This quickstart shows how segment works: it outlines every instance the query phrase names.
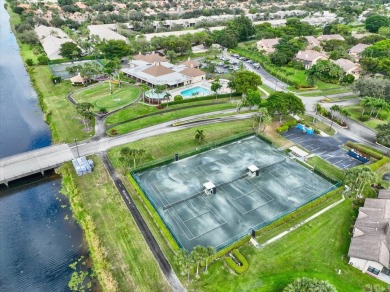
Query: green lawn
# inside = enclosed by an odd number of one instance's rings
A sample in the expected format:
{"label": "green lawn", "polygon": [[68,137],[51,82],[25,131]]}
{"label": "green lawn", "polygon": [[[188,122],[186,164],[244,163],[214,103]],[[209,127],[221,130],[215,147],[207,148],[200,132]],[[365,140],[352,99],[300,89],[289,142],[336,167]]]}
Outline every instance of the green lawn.
{"label": "green lawn", "polygon": [[[167,291],[171,290],[141,233],[112,181],[99,157],[95,156],[93,158],[95,165],[94,171],[90,174],[78,177],[70,163],[65,166],[66,171],[62,170],[64,177],[64,182],[69,184],[69,175],[71,175],[77,187],[77,194],[73,199],[76,207],[74,211],[77,218],[81,220],[91,252],[97,274],[101,271],[108,270],[118,284],[118,291]],[[96,251],[95,246],[96,242],[100,242],[100,250],[104,251],[104,260]],[[103,276],[100,282],[104,288],[109,284]],[[83,221],[86,214],[91,220],[87,219],[87,229]],[[101,262],[108,262],[107,266]]]}
{"label": "green lawn", "polygon": [[344,175],[343,170],[340,169],[334,166],[333,165],[317,156],[316,156],[309,158],[306,162],[316,168],[321,170],[327,174],[329,174],[337,179],[337,180],[342,181],[344,180]]}
{"label": "green lawn", "polygon": [[[365,284],[373,283],[385,286],[383,283],[363,273],[349,265],[347,256],[350,240],[349,230],[353,220],[351,216],[351,201],[347,199],[346,201],[305,225],[292,232],[281,239],[262,249],[257,249],[248,244],[240,248],[240,252],[245,256],[249,263],[249,269],[240,276],[234,275],[227,270],[222,260],[211,265],[207,275],[202,274],[200,280],[192,281],[190,285],[193,291],[272,291],[279,292],[289,283],[299,277],[307,277],[327,280],[340,291],[361,291]],[[340,268],[341,274],[336,273]]]}
{"label": "green lawn", "polygon": [[341,87],[339,88],[335,87],[337,88],[333,88],[326,90],[317,91],[310,93],[311,92],[304,93],[303,91],[299,91],[303,93],[300,93],[301,96],[310,97],[325,96],[344,93],[350,92],[350,90],[346,87]]}
{"label": "green lawn", "polygon": [[[380,120],[376,118],[372,118],[369,120],[365,122],[362,122],[358,120],[358,117],[361,115],[362,111],[362,107],[358,105],[354,105],[356,106],[348,106],[344,107],[350,112],[351,116],[349,117],[351,118],[358,121],[358,122],[362,123],[368,127],[373,129],[376,130],[376,127],[379,125],[385,124],[389,121],[381,120]],[[390,118],[390,112],[387,113],[389,120]]]}
{"label": "green lawn", "polygon": [[177,109],[198,105],[204,105],[206,106],[210,104],[224,102],[228,103],[231,100],[228,98],[221,98],[217,100],[208,100],[196,101],[185,103],[178,104],[174,105],[170,105],[168,108],[162,109],[158,109],[156,105],[150,105],[139,103],[129,108],[124,109],[120,111],[109,116],[106,121],[106,124],[109,125],[120,123],[128,120],[148,114],[158,112],[164,112],[164,110]]}
{"label": "green lawn", "polygon": [[130,85],[122,82],[121,88],[116,84],[112,84],[113,93],[111,96],[108,82],[104,82],[96,85],[93,85],[85,89],[77,91],[73,94],[73,98],[79,103],[83,102],[87,102],[91,103],[94,107],[94,111],[98,111],[102,108],[106,108],[108,112],[117,109],[126,105],[136,100],[141,93],[141,89],[135,86]]}
{"label": "green lawn", "polygon": [[[194,115],[227,109],[231,109],[235,107],[235,105],[230,103],[221,103],[223,104],[218,104],[201,107],[189,108],[176,111],[168,112],[164,113],[163,111],[161,114],[143,118],[138,120],[129,122],[119,125],[115,126],[114,128],[119,134],[123,134],[143,128],[154,125],[164,122],[171,121],[181,118]],[[110,133],[111,129],[107,131]]]}
{"label": "green lawn", "polygon": [[73,88],[69,81],[64,81],[58,85],[54,85],[51,80],[51,72],[48,66],[33,66],[30,71],[30,75],[35,81],[35,86],[43,97],[45,117],[49,124],[52,132],[54,142],[73,142],[75,138],[79,140],[85,139],[93,135],[93,126],[91,132],[86,132],[82,123],[82,120],[75,108],[66,98],[67,94],[72,91]]}

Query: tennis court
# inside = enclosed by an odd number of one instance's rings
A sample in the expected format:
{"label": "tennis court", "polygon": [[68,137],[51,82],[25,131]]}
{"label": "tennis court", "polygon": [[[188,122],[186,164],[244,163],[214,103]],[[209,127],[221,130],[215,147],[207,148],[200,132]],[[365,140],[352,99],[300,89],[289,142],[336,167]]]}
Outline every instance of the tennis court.
{"label": "tennis court", "polygon": [[[220,249],[248,234],[251,229],[258,229],[269,224],[306,203],[334,189],[334,185],[287,157],[284,153],[277,150],[257,137],[252,136],[179,161],[137,173],[133,175],[180,245],[189,251],[197,245],[210,246]],[[212,182],[216,188],[216,192],[210,195],[205,194],[203,185],[207,182]],[[249,176],[247,167],[254,164],[259,170],[259,176]]]}
{"label": "tennis court", "polygon": [[49,67],[51,71],[53,76],[58,76],[62,78],[63,79],[68,79],[72,77],[72,75],[65,69],[69,67],[80,66],[84,65],[86,63],[96,63],[102,66],[102,64],[98,61],[100,60],[85,60],[83,61],[79,61],[69,62],[57,64],[49,64]]}

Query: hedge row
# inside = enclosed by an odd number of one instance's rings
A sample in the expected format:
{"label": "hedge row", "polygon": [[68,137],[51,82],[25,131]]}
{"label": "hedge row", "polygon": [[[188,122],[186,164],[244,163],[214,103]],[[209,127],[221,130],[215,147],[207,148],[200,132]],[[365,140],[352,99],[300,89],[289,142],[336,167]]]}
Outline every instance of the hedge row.
{"label": "hedge row", "polygon": [[336,189],[317,199],[313,201],[306,204],[295,211],[275,221],[269,225],[257,231],[256,232],[256,236],[266,233],[273,229],[290,221],[300,216],[310,210],[314,208],[332,198],[340,193],[342,189],[342,187],[340,187]]}
{"label": "hedge row", "polygon": [[127,176],[130,183],[134,190],[139,196],[146,207],[149,213],[152,217],[155,223],[166,239],[173,250],[176,251],[180,249],[180,248],[176,241],[167,227],[148,199],[135,180],[132,176],[132,175],[128,173]]}
{"label": "hedge row", "polygon": [[[167,103],[163,103],[159,106],[161,107],[165,107],[171,105],[175,105],[179,104],[195,102],[197,101],[210,100],[215,99],[215,95],[209,95],[205,96],[199,97],[185,99],[181,100],[175,100]],[[240,93],[233,93],[231,94],[222,94],[218,95],[218,98],[224,98],[232,96],[237,97],[243,95]]]}
{"label": "hedge row", "polygon": [[353,148],[369,156],[379,160],[383,158],[384,157],[383,154],[376,150],[370,147],[360,144],[355,143],[350,141],[349,140],[346,144],[347,147]]}
{"label": "hedge row", "polygon": [[226,263],[235,273],[240,274],[244,272],[248,269],[249,265],[247,261],[243,255],[236,249],[234,249],[232,253],[233,253],[234,257],[240,262],[241,266],[239,266],[235,263],[231,257],[226,257],[225,260]]}
{"label": "hedge row", "polygon": [[386,157],[381,158],[383,159],[377,161],[377,162],[374,163],[369,165],[370,168],[374,171],[378,169],[390,161],[390,158]]}

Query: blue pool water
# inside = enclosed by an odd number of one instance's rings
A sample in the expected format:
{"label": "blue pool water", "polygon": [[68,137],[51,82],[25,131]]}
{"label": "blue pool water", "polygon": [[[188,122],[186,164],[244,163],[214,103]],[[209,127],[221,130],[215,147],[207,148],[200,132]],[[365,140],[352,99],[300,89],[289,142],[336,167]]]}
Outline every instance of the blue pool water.
{"label": "blue pool water", "polygon": [[212,94],[212,91],[209,90],[202,87],[197,86],[180,92],[180,94],[184,97],[191,97],[195,95],[197,96],[201,95],[208,95]]}

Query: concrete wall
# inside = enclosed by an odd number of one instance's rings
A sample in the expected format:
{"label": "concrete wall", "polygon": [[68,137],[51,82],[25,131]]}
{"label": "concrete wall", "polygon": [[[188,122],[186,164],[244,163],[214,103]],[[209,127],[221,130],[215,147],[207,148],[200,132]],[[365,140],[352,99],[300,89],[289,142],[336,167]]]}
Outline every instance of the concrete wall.
{"label": "concrete wall", "polygon": [[191,77],[191,82],[194,83],[205,81],[206,79],[205,75],[199,75],[201,76]]}
{"label": "concrete wall", "polygon": [[[351,257],[349,263],[350,264],[356,268],[360,270],[364,273],[366,273],[368,268],[370,266],[381,271],[383,267],[383,265],[377,262],[361,259]],[[376,275],[369,273],[371,275],[376,276]]]}

